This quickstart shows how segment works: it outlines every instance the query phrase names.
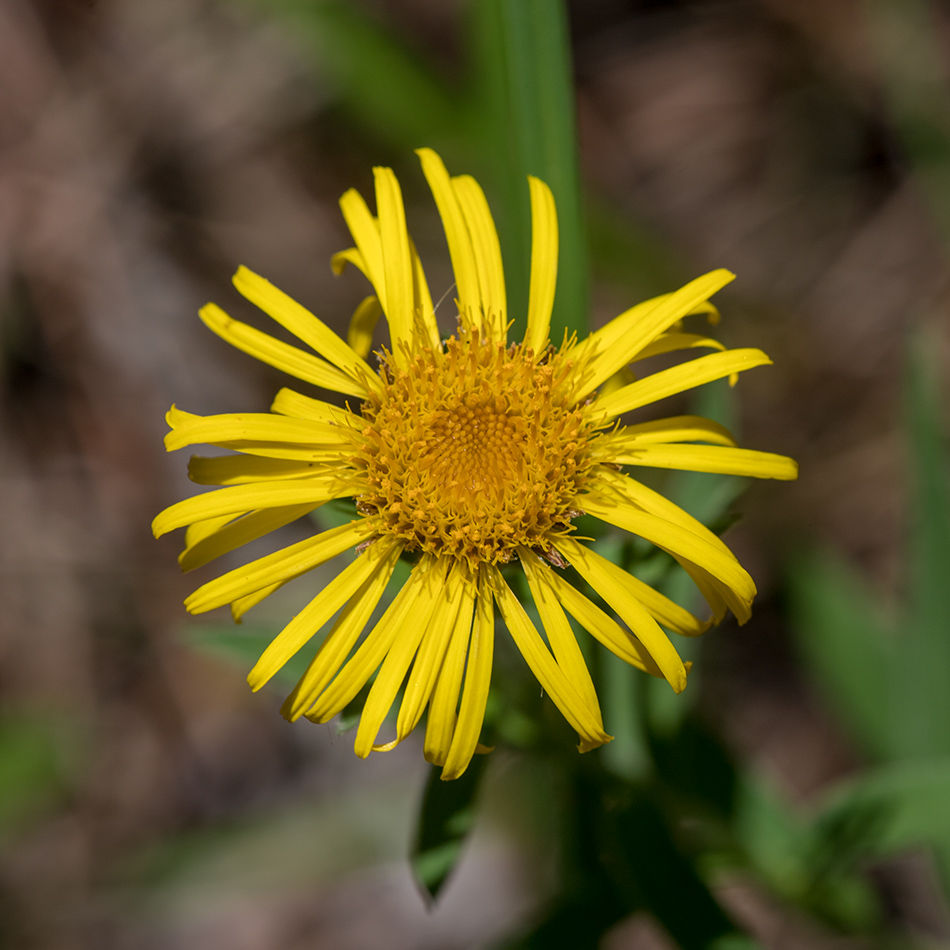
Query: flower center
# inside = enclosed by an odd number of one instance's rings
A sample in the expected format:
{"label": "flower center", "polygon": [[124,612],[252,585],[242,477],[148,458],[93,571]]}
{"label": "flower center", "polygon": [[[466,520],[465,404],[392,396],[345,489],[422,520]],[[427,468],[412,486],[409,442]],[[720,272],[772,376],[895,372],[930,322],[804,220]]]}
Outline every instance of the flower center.
{"label": "flower center", "polygon": [[585,406],[570,405],[570,361],[556,353],[539,363],[521,346],[481,342],[477,331],[463,332],[447,341],[444,350],[422,349],[402,369],[385,362],[380,374],[384,390],[363,404],[364,441],[355,462],[365,465],[369,489],[357,498],[359,511],[377,522],[377,531],[405,539],[408,549],[465,558],[472,565],[510,560],[519,544],[547,551],[553,539],[570,531],[576,497],[582,490],[591,465],[589,445],[596,433]]}

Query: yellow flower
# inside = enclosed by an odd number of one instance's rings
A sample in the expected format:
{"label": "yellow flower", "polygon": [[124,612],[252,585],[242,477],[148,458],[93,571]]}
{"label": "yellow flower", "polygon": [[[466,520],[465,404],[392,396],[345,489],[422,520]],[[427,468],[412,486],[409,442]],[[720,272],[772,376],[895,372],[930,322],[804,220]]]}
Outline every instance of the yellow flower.
{"label": "yellow flower", "polygon": [[[213,303],[201,309],[202,321],[235,347],[310,384],[359,399],[357,412],[282,388],[269,412],[198,416],[171,408],[167,449],[208,442],[238,454],[190,460],[189,475],[198,484],[224,487],[170,506],[153,521],[156,536],[187,525],[181,568],[190,570],[311,512],[333,498],[355,498],[356,520],[274,552],[203,585],[185,601],[192,614],[229,604],[235,619],[291,580],[355,546],[360,555],[310,602],[269,645],[247,679],[257,691],[336,614],[337,620],[281,711],[289,719],[331,720],[375,677],[354,740],[357,756],[393,747],[412,731],[428,706],[424,753],[449,779],[462,775],[478,745],[491,676],[495,608],[540,684],[579,735],[581,752],[607,742],[597,695],[567,615],[619,657],[683,691],[687,671],[664,629],[686,636],[702,634],[712,621],[700,620],[579,541],[571,521],[584,512],[648,540],[674,557],[694,580],[718,623],[729,609],[743,623],[756,591],[752,580],[720,538],[671,502],[620,470],[626,465],[793,479],[798,467],[787,457],[739,449],[726,429],[702,417],[682,416],[622,426],[617,417],[669,396],[771,361],[758,349],[726,350],[716,341],[680,329],[687,314],[716,314],[708,298],[734,278],[725,270],[714,271],[677,291],[634,306],[582,342],[567,338],[558,350],[547,339],[556,278],[558,235],[554,199],[544,182],[529,178],[534,236],[525,340],[509,344],[505,284],[497,235],[483,192],[471,176],[451,177],[434,151],[418,151],[444,226],[456,282],[458,319],[454,335],[442,341],[426,279],[406,224],[400,187],[390,168],[375,168],[376,217],[353,189],[340,202],[356,246],[334,256],[336,273],[351,263],[367,277],[376,292],[357,308],[345,343],[318,318],[261,277],[242,267],[233,278],[236,289],[317,354],[290,345],[231,318]],[[629,383],[597,390],[627,365],[653,355],[696,348],[715,351]],[[498,568],[511,560],[520,562],[546,635],[546,643]],[[409,578],[362,641],[362,635],[403,552],[416,558]],[[392,347],[380,353],[377,370],[365,361],[379,313],[388,321]],[[622,621],[623,626],[563,578],[569,563]],[[394,741],[377,745],[378,732],[404,683]]]}

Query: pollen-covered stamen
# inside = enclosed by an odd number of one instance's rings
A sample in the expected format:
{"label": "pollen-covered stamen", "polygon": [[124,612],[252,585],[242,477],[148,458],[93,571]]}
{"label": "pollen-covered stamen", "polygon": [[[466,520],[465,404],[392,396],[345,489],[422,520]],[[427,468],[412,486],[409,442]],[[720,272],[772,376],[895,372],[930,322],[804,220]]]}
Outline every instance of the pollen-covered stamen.
{"label": "pollen-covered stamen", "polygon": [[368,490],[358,498],[359,510],[377,521],[377,531],[402,537],[408,548],[465,558],[472,564],[510,560],[518,544],[546,549],[552,538],[568,531],[591,463],[589,445],[596,432],[586,407],[570,405],[569,361],[554,353],[541,365],[522,347],[481,341],[477,329],[448,340],[444,350],[419,349],[403,369],[395,370],[389,360],[381,372],[382,392],[363,405],[364,441],[359,457],[366,469]]}

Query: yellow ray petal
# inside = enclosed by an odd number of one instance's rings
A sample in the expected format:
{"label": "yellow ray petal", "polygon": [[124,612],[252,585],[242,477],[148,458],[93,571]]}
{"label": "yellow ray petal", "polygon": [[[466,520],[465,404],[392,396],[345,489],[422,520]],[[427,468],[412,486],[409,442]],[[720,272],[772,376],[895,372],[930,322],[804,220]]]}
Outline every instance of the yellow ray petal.
{"label": "yellow ray petal", "polygon": [[582,345],[586,366],[575,396],[577,400],[582,400],[622,367],[630,363],[637,354],[663,332],[703,303],[714,293],[733,280],[735,275],[724,269],[719,269],[694,280],[676,292],[630,309],[590,336]]}
{"label": "yellow ray petal", "polygon": [[180,422],[175,419],[172,430],[164,437],[167,451],[174,451],[187,445],[242,441],[298,443],[303,445],[332,447],[353,444],[353,430],[347,427],[285,417],[268,413],[236,413],[207,416],[192,416]]}
{"label": "yellow ray petal", "polygon": [[608,419],[667,397],[715,380],[762,365],[772,365],[769,357],[760,350],[753,348],[743,348],[704,356],[646,377],[620,389],[598,402],[597,409]]}
{"label": "yellow ray petal", "polygon": [[463,562],[456,562],[448,572],[444,589],[438,600],[408,677],[396,724],[397,729],[396,742],[401,742],[415,728],[431,696],[444,661],[463,602],[472,598],[472,580]]}
{"label": "yellow ray petal", "polygon": [[632,592],[628,573],[605,559],[595,555],[591,550],[569,539],[558,539],[557,546],[588,584],[603,598],[628,626],[648,651],[676,693],[682,692],[686,685],[686,672],[681,659],[669,639],[646,608]]}
{"label": "yellow ray petal", "polygon": [[374,173],[379,231],[381,243],[386,294],[386,300],[383,306],[390,329],[393,356],[398,366],[405,358],[403,345],[412,349],[415,303],[413,289],[413,273],[410,247],[401,190],[395,175],[390,168],[376,167]]}
{"label": "yellow ray petal", "polygon": [[424,745],[424,755],[427,761],[437,765],[443,765],[451,747],[457,719],[456,713],[465,665],[467,649],[472,628],[473,611],[477,592],[477,581],[473,576],[467,576],[464,586],[462,600],[456,615],[447,650],[430,701]]}
{"label": "yellow ray petal", "polygon": [[612,458],[615,463],[661,468],[736,475],[741,476],[793,480],[798,477],[798,464],[788,457],[770,453],[730,447],[668,444],[661,443],[630,448]]}
{"label": "yellow ray petal", "polygon": [[348,264],[355,266],[369,279],[371,279],[367,266],[362,255],[356,247],[337,252],[331,256],[331,268],[336,277],[343,274]]}
{"label": "yellow ray petal", "polygon": [[271,406],[271,412],[325,424],[347,427],[358,433],[365,424],[360,416],[323,401],[300,394],[287,388],[282,388],[277,394]]}
{"label": "yellow ray petal", "polygon": [[295,721],[310,708],[315,700],[337,673],[351,651],[382,597],[391,576],[391,571],[381,570],[370,576],[350,599],[345,606],[305,672],[283,704],[281,714],[290,721]]}
{"label": "yellow ray petal", "polygon": [[500,247],[496,229],[484,193],[473,177],[465,175],[452,178],[451,182],[469,232],[478,275],[481,305],[485,330],[491,340],[504,341],[507,327],[507,308],[505,284]]}
{"label": "yellow ray petal", "polygon": [[382,539],[377,541],[351,563],[302,610],[293,619],[268,646],[248,676],[248,682],[255,692],[265,685],[366,582],[378,572],[385,574],[387,582],[402,546],[393,539]]}
{"label": "yellow ray petal", "polygon": [[367,384],[343,372],[328,362],[232,318],[215,304],[210,303],[199,309],[199,316],[208,328],[234,347],[263,362],[299,379],[325,389],[365,398],[368,393]]}
{"label": "yellow ray petal", "polygon": [[526,548],[519,548],[518,553],[549,643],[559,666],[590,709],[596,712],[599,724],[603,727],[597,694],[584,658],[569,622],[544,571],[539,568],[540,560]]}
{"label": "yellow ray petal", "polygon": [[275,584],[269,585],[243,597],[238,598],[231,603],[230,607],[232,618],[235,623],[241,623],[243,615],[249,610],[261,602],[275,592],[283,587],[287,581],[282,581]]}
{"label": "yellow ray petal", "polygon": [[527,330],[524,344],[539,356],[547,345],[550,325],[550,319],[554,301],[558,263],[558,224],[554,198],[548,186],[538,178],[528,176],[532,215],[532,245]]}
{"label": "yellow ray petal", "polygon": [[570,724],[578,733],[581,740],[579,747],[580,751],[587,751],[608,741],[612,738],[605,733],[599,719],[599,710],[591,709],[555,661],[520,603],[511,591],[498,569],[492,566],[492,585],[495,598],[506,625],[519,650],[543,688]]}
{"label": "yellow ray petal", "polygon": [[485,564],[479,567],[478,588],[463,690],[457,721],[441,776],[443,781],[459,777],[467,768],[477,748],[488,698],[493,660],[494,630],[493,598],[490,586],[489,573]]}
{"label": "yellow ray petal", "polygon": [[719,551],[724,556],[735,560],[735,556],[721,538],[687,512],[658,492],[654,491],[632,477],[605,468],[598,470],[595,483],[597,492],[606,495],[611,500],[624,501],[638,508],[681,527],[703,539]]}
{"label": "yellow ray petal", "polygon": [[333,475],[284,481],[230,486],[186,499],[167,508],[152,521],[152,529],[156,538],[180,527],[226,514],[244,512],[262,508],[273,508],[310,503],[313,508],[331,499],[354,495],[362,489],[361,484],[353,479]]}
{"label": "yellow ray petal", "polygon": [[222,516],[192,523],[186,528],[185,539],[185,546],[189,547],[208,537],[240,515],[228,514]]}
{"label": "yellow ray petal", "polygon": [[333,256],[331,263],[336,273],[341,273],[343,261],[353,263],[359,267],[370,281],[385,312],[387,305],[387,301],[382,246],[378,222],[369,210],[362,196],[354,189],[349,189],[340,199],[339,203],[345,220],[357,246],[358,259],[348,251]]}
{"label": "yellow ray petal", "polygon": [[266,279],[242,266],[237,271],[232,279],[234,286],[240,293],[344,373],[366,386],[374,383],[375,375],[365,361],[332,330],[311,312]]}
{"label": "yellow ray petal", "polygon": [[432,592],[432,573],[439,574],[434,558],[425,554],[413,569],[408,579],[364,641],[334,679],[305,714],[309,720],[319,723],[326,722],[344,709],[359,692],[386,656],[396,638],[408,623],[417,623],[424,628],[435,602]]}
{"label": "yellow ray petal", "polygon": [[[638,599],[657,621],[665,627],[681,635],[691,637],[699,636],[706,632],[712,624],[708,621],[701,621],[691,613],[674,602],[652,587],[633,575],[624,572],[624,580],[633,596]],[[597,561],[606,560],[590,548],[584,548],[583,555]],[[569,538],[568,545],[576,554],[574,546],[578,543]]]}
{"label": "yellow ray petal", "polygon": [[635,354],[631,362],[637,362],[653,356],[686,349],[701,348],[723,351],[727,348],[720,342],[702,335],[678,332],[668,332],[662,334]]}
{"label": "yellow ray petal", "polygon": [[445,584],[447,561],[441,560],[427,573],[420,597],[418,612],[404,619],[395,636],[371,688],[361,715],[354,746],[356,756],[366,758],[372,750],[379,730],[392,705],[434,613],[448,599]]}
{"label": "yellow ray petal", "polygon": [[444,227],[456,284],[460,312],[481,327],[480,292],[476,259],[467,225],[450,178],[440,157],[432,149],[425,148],[416,150],[421,162],[423,171],[434,197]]}
{"label": "yellow ray petal", "polygon": [[371,534],[372,529],[365,520],[361,519],[304,540],[231,571],[202,586],[186,599],[185,606],[192,613],[202,613],[244,597],[272,584],[282,583],[305,573],[357,545]]}
{"label": "yellow ray petal", "polygon": [[251,511],[221,527],[216,531],[186,546],[179,556],[181,570],[186,572],[204,565],[215,559],[300,518],[314,509],[310,503],[302,505]]}
{"label": "yellow ray petal", "polygon": [[664,679],[664,675],[644,645],[606,613],[575,588],[556,572],[542,565],[559,600],[566,610],[596,639],[614,654],[636,668],[657,678]]}
{"label": "yellow ray petal", "polygon": [[238,455],[209,457],[191,456],[188,465],[188,476],[193,482],[203,485],[224,486],[274,480],[294,479],[314,475],[325,474],[324,468],[313,462],[308,462]]}
{"label": "yellow ray petal", "polygon": [[614,432],[603,435],[593,444],[594,456],[616,464],[622,464],[619,458],[613,458],[625,454],[630,450],[646,444],[703,441],[728,446],[735,446],[736,442],[729,431],[714,421],[697,416],[683,415],[623,427]]}
{"label": "yellow ray petal", "polygon": [[706,571],[720,586],[720,592],[730,606],[735,601],[750,605],[756,593],[752,579],[731,554],[725,553],[702,537],[668,521],[614,500],[601,500],[592,495],[584,496],[582,503],[585,511],[609,523],[641,536],[662,549],[667,551],[683,563],[688,561]]}
{"label": "yellow ray petal", "polygon": [[370,353],[374,331],[382,312],[382,308],[375,294],[367,297],[358,305],[351,318],[348,329],[347,338],[347,343],[360,357],[365,359]]}
{"label": "yellow ray petal", "polygon": [[420,338],[428,341],[428,345],[437,350],[440,348],[440,336],[431,296],[420,258],[413,242],[410,237],[410,249],[412,261],[413,277],[413,285],[416,313],[421,325]]}

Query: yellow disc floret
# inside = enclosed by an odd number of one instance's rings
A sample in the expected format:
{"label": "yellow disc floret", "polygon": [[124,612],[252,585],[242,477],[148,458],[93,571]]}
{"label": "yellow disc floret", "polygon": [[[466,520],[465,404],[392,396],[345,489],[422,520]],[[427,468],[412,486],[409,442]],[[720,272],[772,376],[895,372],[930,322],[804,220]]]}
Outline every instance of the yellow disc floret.
{"label": "yellow disc floret", "polygon": [[519,545],[547,551],[552,538],[567,533],[591,466],[590,441],[596,433],[585,406],[573,406],[570,397],[571,360],[551,351],[538,362],[529,348],[481,340],[477,329],[462,330],[439,350],[427,346],[404,359],[402,369],[385,357],[380,375],[383,385],[362,407],[364,440],[358,458],[365,467],[369,489],[357,498],[359,510],[376,522],[378,533],[398,536],[408,549],[463,558],[474,568],[478,564],[510,561]]}

